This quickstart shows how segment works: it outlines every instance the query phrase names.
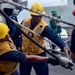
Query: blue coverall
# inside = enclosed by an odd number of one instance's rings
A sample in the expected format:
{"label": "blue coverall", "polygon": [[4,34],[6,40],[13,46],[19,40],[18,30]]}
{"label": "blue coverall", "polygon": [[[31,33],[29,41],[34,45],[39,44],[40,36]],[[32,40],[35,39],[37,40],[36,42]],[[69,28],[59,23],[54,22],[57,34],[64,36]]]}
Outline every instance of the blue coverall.
{"label": "blue coverall", "polygon": [[70,49],[74,54],[75,52],[75,27],[72,32],[71,40],[71,44]]}

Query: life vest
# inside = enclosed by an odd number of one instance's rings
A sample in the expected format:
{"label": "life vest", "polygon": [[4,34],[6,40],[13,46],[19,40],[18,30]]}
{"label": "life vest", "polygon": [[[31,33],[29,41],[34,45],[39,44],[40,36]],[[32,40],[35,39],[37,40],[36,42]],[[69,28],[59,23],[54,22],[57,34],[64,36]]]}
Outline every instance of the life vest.
{"label": "life vest", "polygon": [[[18,63],[16,62],[3,61],[0,61],[0,72],[4,73],[2,74],[4,75],[8,75],[12,74],[15,70],[17,66]],[[0,56],[5,53],[12,51],[17,51],[16,48],[11,40],[10,39],[10,43],[9,41],[0,42]]]}
{"label": "life vest", "polygon": [[[44,50],[43,50],[36,45],[32,42],[26,37],[23,35],[22,36],[23,40],[22,47],[22,51],[26,53],[27,54],[32,54],[30,55],[34,54],[38,54],[44,52]],[[42,20],[38,23],[40,24],[37,24],[33,30],[35,32],[40,35],[44,29],[47,25],[45,21]],[[38,42],[43,48],[44,46],[44,40],[36,35],[27,30],[23,29],[23,31],[29,35],[35,40],[37,41],[35,42]],[[31,23],[30,25],[31,22],[31,18],[28,18],[24,20],[22,24],[24,26],[28,28],[30,28]]]}

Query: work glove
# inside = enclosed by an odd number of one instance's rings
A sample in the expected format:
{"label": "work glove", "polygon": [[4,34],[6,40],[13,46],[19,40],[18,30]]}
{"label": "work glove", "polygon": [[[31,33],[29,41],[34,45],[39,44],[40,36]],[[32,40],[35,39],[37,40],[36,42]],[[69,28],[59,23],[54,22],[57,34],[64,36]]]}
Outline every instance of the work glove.
{"label": "work glove", "polygon": [[60,57],[59,60],[58,60],[54,58],[50,58],[48,59],[48,63],[49,63],[54,66],[59,65],[60,65],[66,69],[74,70],[73,69],[73,65],[72,61],[67,58],[63,57]]}
{"label": "work glove", "polygon": [[49,58],[48,60],[48,64],[49,63],[54,66],[59,65],[59,61],[54,58]]}
{"label": "work glove", "polygon": [[68,69],[72,70],[73,68],[73,62],[67,58],[63,57],[60,57],[59,62],[60,65],[65,68]]}

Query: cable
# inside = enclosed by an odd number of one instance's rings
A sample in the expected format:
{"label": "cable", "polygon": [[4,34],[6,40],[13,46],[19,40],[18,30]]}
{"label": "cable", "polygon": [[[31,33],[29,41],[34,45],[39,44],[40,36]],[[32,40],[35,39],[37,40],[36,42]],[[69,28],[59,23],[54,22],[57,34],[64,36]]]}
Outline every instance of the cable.
{"label": "cable", "polygon": [[38,14],[42,16],[46,17],[50,19],[52,19],[52,18],[59,21],[59,22],[64,23],[71,26],[75,27],[75,24],[62,20],[57,18],[53,18],[53,17],[47,14],[43,14],[37,11],[30,9],[25,6],[14,2],[3,0],[4,1],[0,1],[1,2],[8,3],[13,5],[19,8],[27,10]]}

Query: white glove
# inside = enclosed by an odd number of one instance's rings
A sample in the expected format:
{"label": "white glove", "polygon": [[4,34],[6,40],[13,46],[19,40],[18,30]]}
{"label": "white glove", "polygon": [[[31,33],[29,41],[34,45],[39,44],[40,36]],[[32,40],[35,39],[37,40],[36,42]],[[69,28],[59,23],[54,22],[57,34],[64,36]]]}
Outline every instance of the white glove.
{"label": "white glove", "polygon": [[67,58],[65,57],[60,57],[59,60],[61,66],[67,69],[71,69],[72,71],[73,67],[73,62]]}

